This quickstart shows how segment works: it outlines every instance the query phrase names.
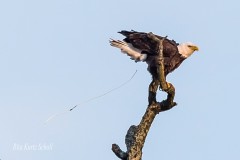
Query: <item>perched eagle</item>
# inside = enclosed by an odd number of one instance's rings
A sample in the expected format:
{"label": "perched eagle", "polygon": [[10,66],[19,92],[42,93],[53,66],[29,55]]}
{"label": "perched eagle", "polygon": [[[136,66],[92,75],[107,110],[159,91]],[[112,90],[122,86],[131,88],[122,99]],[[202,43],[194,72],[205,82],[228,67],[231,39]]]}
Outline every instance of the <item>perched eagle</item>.
{"label": "perched eagle", "polygon": [[[123,30],[123,31],[118,32],[126,37],[123,41],[110,39],[110,45],[119,48],[124,53],[131,57],[131,59],[137,61],[135,62],[144,61],[148,64],[148,69],[150,73],[151,73],[153,77],[157,77],[157,67],[159,62],[158,59],[158,50],[159,44],[155,41],[150,38],[149,39],[148,33],[132,31],[127,31]],[[166,38],[163,41],[163,50],[164,66],[165,70],[164,71],[166,76],[180,66],[181,63],[187,58],[192,55],[194,51],[198,51],[199,50],[197,46],[190,42],[178,44],[174,40],[170,40]],[[163,37],[156,35],[154,35],[158,38],[161,39],[165,37]]]}

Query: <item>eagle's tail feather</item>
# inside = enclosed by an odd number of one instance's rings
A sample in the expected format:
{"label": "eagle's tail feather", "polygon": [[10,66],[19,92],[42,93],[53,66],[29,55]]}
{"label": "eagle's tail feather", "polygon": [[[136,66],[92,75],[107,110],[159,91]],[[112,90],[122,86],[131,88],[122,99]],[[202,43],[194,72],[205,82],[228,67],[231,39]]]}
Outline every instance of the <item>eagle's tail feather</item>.
{"label": "eagle's tail feather", "polygon": [[131,59],[135,60],[136,61],[144,61],[146,59],[146,55],[144,54],[140,54],[142,53],[134,50],[130,47],[129,46],[127,43],[119,40],[116,40],[110,39],[110,45],[117,48],[121,49],[122,52],[127,54],[127,55],[131,57]]}

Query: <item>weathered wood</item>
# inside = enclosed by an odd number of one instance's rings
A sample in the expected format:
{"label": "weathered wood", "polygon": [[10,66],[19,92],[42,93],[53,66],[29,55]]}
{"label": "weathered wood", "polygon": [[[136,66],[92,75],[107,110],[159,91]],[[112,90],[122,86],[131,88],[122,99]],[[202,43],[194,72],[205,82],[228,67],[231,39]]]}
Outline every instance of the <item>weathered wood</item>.
{"label": "weathered wood", "polygon": [[116,144],[112,144],[112,150],[118,158],[122,159],[123,160],[127,160],[128,156],[128,154],[120,149],[120,147]]}
{"label": "weathered wood", "polygon": [[144,145],[146,137],[147,137],[148,132],[150,129],[152,123],[155,117],[160,110],[159,106],[157,104],[153,104],[148,107],[139,125],[138,125],[136,134],[134,136],[135,141],[131,147],[130,147],[128,155],[128,160],[141,160],[142,154],[142,149]]}
{"label": "weathered wood", "polygon": [[[148,132],[154,119],[159,112],[165,111],[170,109],[176,105],[176,103],[172,101],[174,100],[175,90],[174,86],[170,83],[166,82],[164,71],[163,47],[162,41],[163,43],[164,39],[159,40],[154,34],[150,33],[149,32],[149,36],[152,40],[156,40],[159,44],[159,61],[158,72],[159,76],[157,77],[153,77],[153,81],[150,83],[149,88],[149,96],[148,98],[149,102],[149,106],[148,106],[144,115],[139,125],[138,126],[134,126],[134,125],[130,127],[125,138],[125,142],[127,147],[127,152],[122,151],[118,145],[114,144],[113,145],[112,149],[114,153],[115,153],[117,157],[123,160],[141,160],[142,158],[142,149],[144,145]],[[164,100],[160,103],[156,101],[156,93],[159,86],[163,91],[167,92],[168,95],[166,100]]]}

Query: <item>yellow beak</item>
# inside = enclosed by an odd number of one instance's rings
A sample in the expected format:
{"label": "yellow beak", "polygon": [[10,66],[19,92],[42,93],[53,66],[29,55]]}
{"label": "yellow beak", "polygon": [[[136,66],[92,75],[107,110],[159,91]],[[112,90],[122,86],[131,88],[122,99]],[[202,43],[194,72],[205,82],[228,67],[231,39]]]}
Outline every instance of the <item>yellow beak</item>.
{"label": "yellow beak", "polygon": [[198,46],[192,46],[190,47],[194,50],[192,51],[199,51],[199,50]]}

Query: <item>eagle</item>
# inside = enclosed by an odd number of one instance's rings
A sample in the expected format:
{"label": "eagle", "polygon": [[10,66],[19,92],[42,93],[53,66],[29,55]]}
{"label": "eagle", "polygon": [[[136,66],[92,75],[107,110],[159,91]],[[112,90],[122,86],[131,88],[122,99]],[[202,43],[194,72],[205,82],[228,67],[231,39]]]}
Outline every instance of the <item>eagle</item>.
{"label": "eagle", "polygon": [[[159,43],[150,38],[149,39],[148,33],[142,32],[138,32],[133,30],[129,31],[123,30],[119,32],[117,32],[121,34],[126,37],[121,41],[122,40],[117,40],[111,39],[110,41],[110,45],[117,48],[121,49],[122,53],[126,54],[131,57],[131,59],[135,61],[136,62],[146,62],[148,65],[148,70],[151,74],[154,77],[158,77],[158,73],[157,70],[159,62],[158,55],[159,47]],[[165,77],[179,67],[184,60],[191,56],[194,52],[199,50],[198,46],[190,42],[181,43],[177,43],[173,40],[171,40],[167,38],[165,38],[162,43],[163,45],[163,49],[164,69]],[[160,40],[164,38],[164,37],[158,35],[154,35]]]}

